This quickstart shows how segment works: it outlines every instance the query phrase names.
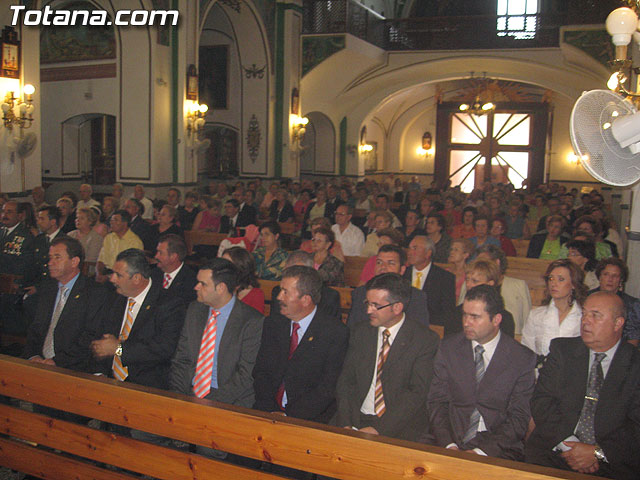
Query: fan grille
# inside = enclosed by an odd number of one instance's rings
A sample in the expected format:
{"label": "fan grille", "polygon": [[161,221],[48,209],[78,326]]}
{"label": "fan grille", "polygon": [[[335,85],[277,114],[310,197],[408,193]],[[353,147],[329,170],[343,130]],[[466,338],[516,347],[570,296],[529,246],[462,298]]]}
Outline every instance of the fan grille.
{"label": "fan grille", "polygon": [[621,148],[613,136],[611,128],[604,128],[608,123],[609,127],[617,117],[637,113],[632,104],[613,92],[605,90],[594,90],[585,93],[578,99],[572,111],[570,123],[571,140],[574,150],[581,158],[583,166],[593,177],[606,184],[617,186],[629,186],[640,179],[640,154],[634,154],[627,148]]}

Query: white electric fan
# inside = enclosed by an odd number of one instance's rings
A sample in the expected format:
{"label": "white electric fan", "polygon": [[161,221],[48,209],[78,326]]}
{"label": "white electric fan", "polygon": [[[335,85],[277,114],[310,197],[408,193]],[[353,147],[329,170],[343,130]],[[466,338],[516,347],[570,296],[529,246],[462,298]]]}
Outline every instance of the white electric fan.
{"label": "white electric fan", "polygon": [[593,90],[583,93],[574,106],[570,120],[570,136],[573,147],[586,171],[601,182],[615,186],[629,186],[640,180],[640,114],[631,102],[624,99],[620,95],[607,90]]}

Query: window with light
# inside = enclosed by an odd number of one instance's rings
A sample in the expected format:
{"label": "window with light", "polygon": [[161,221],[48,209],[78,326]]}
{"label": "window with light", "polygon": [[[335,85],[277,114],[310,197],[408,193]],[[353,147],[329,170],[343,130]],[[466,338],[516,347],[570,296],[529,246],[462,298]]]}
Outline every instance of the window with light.
{"label": "window with light", "polygon": [[538,21],[539,5],[539,0],[498,0],[497,5],[497,36],[508,36],[523,40],[535,38]]}

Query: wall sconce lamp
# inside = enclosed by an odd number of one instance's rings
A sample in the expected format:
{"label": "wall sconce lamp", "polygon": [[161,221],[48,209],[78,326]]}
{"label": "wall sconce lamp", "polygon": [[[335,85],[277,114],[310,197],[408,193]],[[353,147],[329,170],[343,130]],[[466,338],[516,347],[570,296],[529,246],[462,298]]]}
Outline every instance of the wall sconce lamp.
{"label": "wall sconce lamp", "polygon": [[310,120],[306,117],[301,117],[296,114],[291,114],[291,119],[292,129],[291,131],[294,143],[299,144],[302,140],[306,132],[306,126]]}
{"label": "wall sconce lamp", "polygon": [[187,130],[189,137],[196,137],[200,129],[204,126],[205,122],[205,117],[209,107],[205,104],[198,104],[197,102],[193,101],[190,106],[187,113]]}
{"label": "wall sconce lamp", "polygon": [[567,161],[568,163],[573,165],[580,166],[581,165],[581,161],[586,160],[588,159],[588,155],[579,156],[572,152],[567,155]]}
{"label": "wall sconce lamp", "polygon": [[[29,128],[34,120],[32,115],[34,110],[33,100],[33,96],[35,89],[31,83],[23,86],[23,101],[17,97],[14,97],[15,92],[11,91],[7,92],[1,107],[3,114],[2,118],[5,128],[12,130],[13,126],[17,126],[21,129],[25,129]],[[16,107],[18,113],[16,115]]]}
{"label": "wall sconce lamp", "polygon": [[431,132],[427,131],[423,134],[421,145],[416,150],[416,154],[427,159],[433,158],[434,152],[432,141],[432,136]]}
{"label": "wall sconce lamp", "polygon": [[373,147],[371,144],[365,143],[360,145],[359,145],[358,149],[359,153],[368,153],[373,151]]}

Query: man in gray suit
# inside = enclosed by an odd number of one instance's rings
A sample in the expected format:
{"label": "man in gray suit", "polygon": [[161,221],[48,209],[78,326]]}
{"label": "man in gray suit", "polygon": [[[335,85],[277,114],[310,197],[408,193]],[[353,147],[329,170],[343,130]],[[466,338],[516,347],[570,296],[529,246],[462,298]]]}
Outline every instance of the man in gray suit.
{"label": "man in gray suit", "polygon": [[520,460],[523,456],[523,440],[531,417],[529,403],[533,392],[536,355],[531,351],[500,331],[501,316],[500,312],[504,307],[502,298],[495,287],[488,285],[480,285],[471,289],[466,295],[463,307],[463,332],[444,338],[434,362],[434,377],[428,397],[428,406],[431,438],[425,441],[450,449],[471,451],[478,454]]}
{"label": "man in gray suit", "polygon": [[406,279],[395,273],[385,273],[372,278],[366,285],[366,310],[370,322],[361,322],[352,329],[347,354],[337,386],[337,397],[338,411],[331,424],[346,427],[354,427],[364,432],[409,440],[415,440],[426,427],[426,400],[433,373],[433,361],[438,345],[438,335],[404,312],[411,296],[411,287]]}
{"label": "man in gray suit", "polygon": [[169,379],[171,389],[180,393],[249,408],[253,406],[254,398],[252,371],[260,345],[263,317],[255,310],[237,299],[234,293],[238,283],[239,272],[236,266],[226,259],[216,258],[200,268],[197,275],[197,301],[190,304],[171,368]]}

